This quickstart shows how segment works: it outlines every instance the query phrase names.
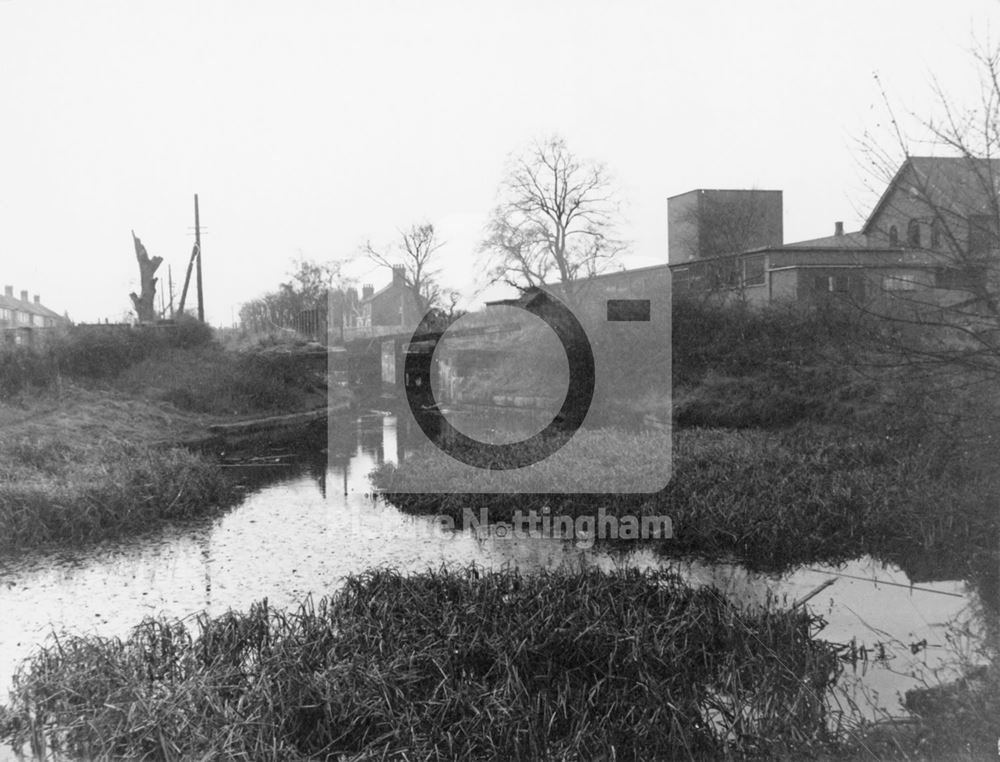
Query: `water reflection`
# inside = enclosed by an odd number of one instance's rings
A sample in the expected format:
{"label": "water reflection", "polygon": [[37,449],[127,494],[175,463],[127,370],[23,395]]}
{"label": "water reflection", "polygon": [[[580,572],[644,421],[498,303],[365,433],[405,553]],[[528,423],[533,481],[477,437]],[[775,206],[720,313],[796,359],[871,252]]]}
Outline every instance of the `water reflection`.
{"label": "water reflection", "polygon": [[861,654],[886,655],[880,664],[863,657],[844,682],[843,704],[875,702],[865,710],[870,717],[903,714],[896,696],[926,679],[952,676],[956,647],[950,628],[970,622],[970,593],[961,581],[925,582],[912,588],[904,571],[863,558],[841,567],[804,568],[779,577],[750,573],[740,566],[665,559],[648,549],[630,553],[586,550],[559,539],[503,540],[441,531],[431,518],[405,515],[373,496],[367,474],[380,462],[402,458],[405,438],[392,416],[372,415],[332,421],[324,454],[322,444],[305,453],[275,451],[266,462],[256,461],[239,472],[254,489],[238,508],[222,516],[84,550],[42,552],[0,562],[0,684],[8,685],[15,665],[53,630],[123,636],[143,616],[160,614],[179,618],[203,610],[217,615],[230,608],[243,609],[264,596],[277,606],[295,605],[305,594],[324,595],[336,589],[345,575],[383,564],[414,572],[447,563],[499,566],[510,564],[531,570],[587,562],[609,570],[619,566],[671,566],[696,585],[713,585],[730,599],[761,602],[772,596],[798,602],[828,579],[836,580],[807,604],[828,619],[822,637],[841,643],[855,642]]}

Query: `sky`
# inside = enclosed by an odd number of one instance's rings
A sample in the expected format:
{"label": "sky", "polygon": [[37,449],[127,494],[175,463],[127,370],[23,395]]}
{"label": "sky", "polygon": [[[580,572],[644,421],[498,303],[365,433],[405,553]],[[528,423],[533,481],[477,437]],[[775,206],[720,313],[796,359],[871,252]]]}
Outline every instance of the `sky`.
{"label": "sky", "polygon": [[786,242],[832,234],[835,220],[857,230],[878,193],[858,147],[866,132],[892,142],[882,90],[902,123],[935,113],[934,80],[959,104],[977,92],[970,48],[988,39],[1000,11],[998,0],[751,2],[713,0],[697,3],[591,0],[533,2],[233,0],[0,0],[0,284],[41,295],[43,304],[80,322],[126,319],[138,277],[130,230],[164,261],[159,273],[165,286],[169,264],[178,295],[193,241],[193,195],[200,195],[206,316],[214,325],[231,325],[241,305],[286,281],[296,258],[346,261],[345,272],[360,283],[386,284],[390,274],[357,256],[365,241],[388,246],[409,224],[432,222],[445,244],[439,252],[442,284],[462,290],[469,306],[498,294],[486,287],[478,246],[509,156],[535,140],[559,133],[577,156],[606,164],[624,205],[620,234],[631,244],[622,265],[643,266],[667,261],[667,197],[696,188],[782,189]]}

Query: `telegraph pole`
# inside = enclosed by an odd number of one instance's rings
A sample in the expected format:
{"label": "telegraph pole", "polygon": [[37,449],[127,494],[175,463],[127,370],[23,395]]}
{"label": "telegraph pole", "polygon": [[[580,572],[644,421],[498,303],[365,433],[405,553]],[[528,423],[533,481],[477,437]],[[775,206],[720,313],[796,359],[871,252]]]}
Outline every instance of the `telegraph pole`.
{"label": "telegraph pole", "polygon": [[196,193],[194,197],[195,221],[195,243],[197,250],[197,268],[196,272],[197,284],[198,314],[198,318],[202,323],[205,320],[204,309],[202,271],[202,259],[200,239],[200,226],[198,196]]}
{"label": "telegraph pole", "polygon": [[170,319],[174,319],[174,295],[172,277],[172,269],[168,263],[168,276],[169,298],[169,315]]}

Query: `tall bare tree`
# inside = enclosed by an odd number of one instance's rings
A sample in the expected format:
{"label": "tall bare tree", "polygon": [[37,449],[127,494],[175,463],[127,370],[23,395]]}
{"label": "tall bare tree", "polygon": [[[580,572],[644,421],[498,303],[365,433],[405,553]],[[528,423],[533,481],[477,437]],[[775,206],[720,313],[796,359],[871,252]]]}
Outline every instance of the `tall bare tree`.
{"label": "tall bare tree", "polygon": [[608,172],[603,164],[583,161],[570,151],[562,137],[554,136],[532,146],[527,152],[513,157],[500,187],[500,201],[491,216],[481,248],[486,257],[490,280],[522,288],[558,282],[567,283],[598,274],[608,268],[625,246],[616,236],[619,208]]}
{"label": "tall bare tree", "polygon": [[[866,306],[867,310],[902,327],[897,333],[908,362],[939,366],[942,362],[955,367],[987,372],[993,379],[1000,378],[1000,47],[978,47],[973,50],[973,63],[979,76],[977,97],[970,103],[960,103],[941,82],[932,84],[937,107],[935,115],[909,112],[905,123],[899,119],[884,92],[890,135],[867,133],[861,141],[865,164],[880,187],[888,187],[866,227],[869,242],[902,248],[905,267],[883,279],[884,298]],[[911,146],[919,145],[921,154],[933,153],[936,157],[916,156]]]}
{"label": "tall bare tree", "polygon": [[343,291],[348,283],[341,275],[341,262],[318,262],[309,260],[300,255],[294,262],[287,281],[279,284],[276,290],[243,304],[240,310],[241,323],[248,329],[259,331],[278,329],[292,329],[296,327],[299,316],[306,311],[327,308],[327,296],[330,291]]}
{"label": "tall bare tree", "polygon": [[401,268],[407,287],[411,289],[422,315],[438,305],[442,298],[442,290],[437,280],[440,272],[436,262],[436,254],[445,243],[439,241],[433,224],[426,222],[411,225],[408,229],[399,229],[399,240],[389,247],[376,247],[369,241],[363,246],[363,254],[374,263],[396,272]]}

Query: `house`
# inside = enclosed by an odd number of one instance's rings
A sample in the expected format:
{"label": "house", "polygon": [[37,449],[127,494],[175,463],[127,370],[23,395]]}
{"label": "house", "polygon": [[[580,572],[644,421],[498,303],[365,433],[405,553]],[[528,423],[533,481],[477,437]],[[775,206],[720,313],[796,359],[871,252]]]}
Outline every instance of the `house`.
{"label": "house", "polygon": [[355,302],[348,296],[347,302],[351,308],[343,311],[344,317],[343,340],[348,341],[413,331],[422,319],[423,315],[412,287],[407,283],[405,267],[400,265],[392,267],[392,281],[377,292],[371,284],[363,285],[360,299]]}
{"label": "house", "polygon": [[899,273],[894,288],[915,292],[932,292],[938,302],[973,301],[984,297],[989,280],[996,277],[997,255],[1000,250],[1000,160],[965,157],[910,157],[899,168],[869,216],[861,232],[876,245],[903,247],[907,252],[924,252],[925,267],[913,273]]}
{"label": "house", "polygon": [[[974,299],[985,282],[998,247],[998,183],[1000,161],[962,158],[911,157],[901,165],[860,231],[845,234],[842,223],[836,222],[833,236],[788,243],[773,239],[780,234],[780,198],[772,191],[694,191],[668,199],[668,259],[675,294],[743,301],[752,305],[779,301],[814,303],[841,297],[857,303],[896,297],[915,303],[941,305]],[[692,198],[705,209],[706,198],[714,213],[699,211]]]}
{"label": "house", "polygon": [[1,346],[39,346],[56,330],[69,324],[68,320],[40,303],[40,297],[36,294],[31,300],[27,291],[22,290],[19,298],[15,297],[13,287],[8,285],[4,289],[4,293],[0,298],[0,334],[2,334]]}

